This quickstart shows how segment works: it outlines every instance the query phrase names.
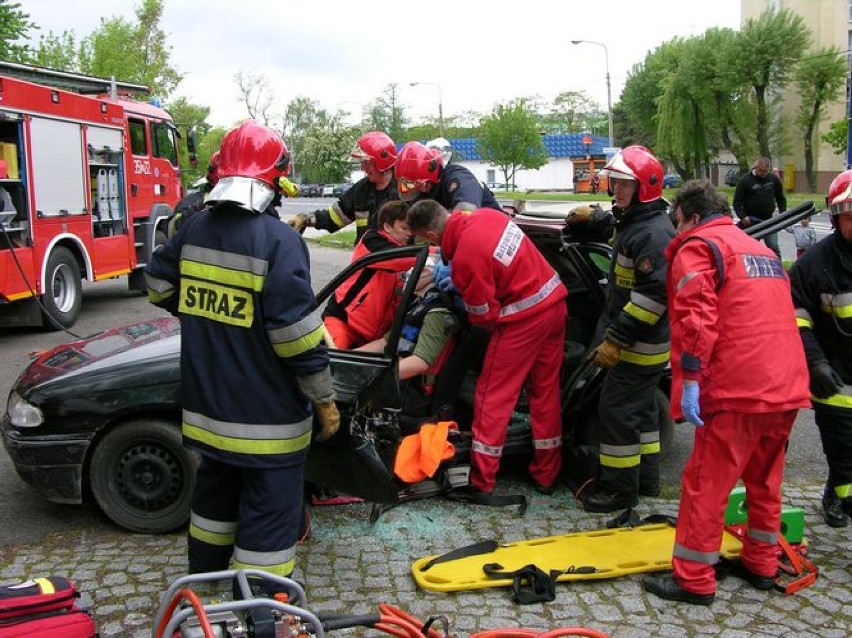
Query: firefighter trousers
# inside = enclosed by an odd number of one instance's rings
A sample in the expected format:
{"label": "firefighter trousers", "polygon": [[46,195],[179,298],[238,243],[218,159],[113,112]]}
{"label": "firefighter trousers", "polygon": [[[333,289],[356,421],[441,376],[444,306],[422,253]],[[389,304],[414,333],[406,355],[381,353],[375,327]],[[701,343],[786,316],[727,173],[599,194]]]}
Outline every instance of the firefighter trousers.
{"label": "firefighter trousers", "polygon": [[834,490],[839,499],[852,499],[852,409],[845,409],[837,407],[826,407],[817,402],[813,402],[814,413],[829,471],[827,483],[828,488]]}
{"label": "firefighter trousers", "polygon": [[602,492],[622,494],[636,494],[641,486],[643,493],[655,493],[659,488],[660,440],[659,435],[659,408],[656,397],[656,391],[666,364],[640,365],[621,360],[616,366],[609,370],[604,378],[599,405],[600,476],[596,489]]}
{"label": "firefighter trousers", "polygon": [[195,573],[233,569],[259,569],[281,576],[290,576],[294,566],[295,550],[303,514],[303,465],[299,462],[292,466],[271,468],[252,468],[232,466],[202,455],[192,499],[191,518],[188,536],[189,571]]}
{"label": "firefighter trousers", "polygon": [[741,477],[746,488],[747,530],[741,554],[742,563],[750,572],[763,576],[774,576],[778,568],[777,541],[781,523],[781,486],[787,441],[797,414],[797,409],[781,412],[748,414],[722,411],[704,418],[705,426],[695,428],[694,449],[684,468],[673,558],[674,577],[682,587],[693,593],[708,594],[715,592],[715,575],[713,566],[718,560],[724,525],[724,512],[732,489]]}
{"label": "firefighter trousers", "polygon": [[540,485],[550,486],[557,480],[561,467],[562,420],[560,400],[560,375],[562,366],[567,309],[565,303],[558,303],[522,321],[498,325],[491,335],[475,393],[471,466],[471,485],[488,493],[494,489],[509,423],[525,381],[529,406],[534,453],[529,469],[532,478]]}

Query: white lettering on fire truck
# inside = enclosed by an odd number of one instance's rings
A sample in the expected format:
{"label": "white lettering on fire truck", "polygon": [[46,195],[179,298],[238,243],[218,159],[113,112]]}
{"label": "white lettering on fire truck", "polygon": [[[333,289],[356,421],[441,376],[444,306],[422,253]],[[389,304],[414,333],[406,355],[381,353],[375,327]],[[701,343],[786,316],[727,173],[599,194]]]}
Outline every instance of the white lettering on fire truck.
{"label": "white lettering on fire truck", "polygon": [[150,160],[144,160],[134,159],[134,174],[141,174],[150,175]]}

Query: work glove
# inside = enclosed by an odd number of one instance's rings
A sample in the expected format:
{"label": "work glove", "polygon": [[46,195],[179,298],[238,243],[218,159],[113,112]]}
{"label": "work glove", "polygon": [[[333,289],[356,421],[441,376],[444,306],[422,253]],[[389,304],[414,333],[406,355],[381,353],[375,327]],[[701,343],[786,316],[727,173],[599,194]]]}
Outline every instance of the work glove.
{"label": "work glove", "polygon": [[338,430],[340,422],[340,416],[335,402],[331,399],[330,401],[319,403],[313,403],[314,410],[320,425],[320,431],[314,439],[319,442],[325,441],[332,437]]}
{"label": "work glove", "polygon": [[694,381],[684,381],[682,388],[681,409],[685,419],[697,427],[702,427],[704,423],[700,416],[699,393],[699,384]]}
{"label": "work glove", "polygon": [[312,215],[304,213],[300,213],[287,220],[288,225],[301,234],[303,233],[305,228],[314,225],[314,219]]}
{"label": "work glove", "polygon": [[601,207],[595,203],[590,205],[583,205],[573,208],[567,215],[566,220],[569,224],[587,222],[591,220],[596,212],[600,211]]}
{"label": "work glove", "polygon": [[299,186],[291,181],[287,178],[282,176],[278,178],[278,183],[281,190],[286,196],[291,197],[296,197],[299,193]]}
{"label": "work glove", "polygon": [[437,286],[440,291],[447,294],[451,294],[460,295],[459,289],[455,286],[450,277],[446,277],[438,282]]}
{"label": "work glove", "polygon": [[446,279],[450,279],[451,275],[451,264],[445,264],[440,260],[434,268],[433,273],[434,281],[435,285],[440,286],[441,282]]}
{"label": "work glove", "polygon": [[821,361],[809,367],[810,377],[810,390],[813,396],[824,399],[838,393],[843,385],[843,380],[831,366],[825,361]]}
{"label": "work glove", "polygon": [[598,367],[608,369],[614,367],[618,362],[620,358],[621,349],[610,341],[605,340],[588,354],[587,361],[593,361]]}

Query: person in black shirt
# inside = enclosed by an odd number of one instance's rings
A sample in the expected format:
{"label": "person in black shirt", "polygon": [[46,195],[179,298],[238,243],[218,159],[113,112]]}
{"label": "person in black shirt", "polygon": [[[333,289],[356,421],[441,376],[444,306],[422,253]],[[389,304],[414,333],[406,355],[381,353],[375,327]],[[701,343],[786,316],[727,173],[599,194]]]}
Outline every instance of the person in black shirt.
{"label": "person in black shirt", "polygon": [[[768,219],[772,216],[777,205],[779,212],[785,212],[787,205],[786,199],[780,179],[771,172],[771,163],[768,157],[760,157],[750,172],[742,176],[736,186],[733,203],[734,211],[740,220],[739,224],[741,228],[747,228],[752,225]],[[766,245],[777,254],[780,260],[781,256],[777,233],[773,233],[764,238]]]}

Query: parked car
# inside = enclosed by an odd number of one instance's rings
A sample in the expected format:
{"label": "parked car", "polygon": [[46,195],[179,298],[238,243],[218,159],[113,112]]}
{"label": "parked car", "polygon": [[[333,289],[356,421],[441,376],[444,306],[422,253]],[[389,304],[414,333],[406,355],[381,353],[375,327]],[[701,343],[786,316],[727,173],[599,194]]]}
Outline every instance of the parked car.
{"label": "parked car", "polygon": [[348,183],[337,184],[333,189],[333,196],[339,198],[353,186],[353,183],[346,182]]}
{"label": "parked car", "polygon": [[743,170],[738,167],[731,167],[726,173],[724,180],[725,184],[732,187],[736,186],[741,177],[749,171],[747,170]]}
{"label": "parked car", "polygon": [[300,196],[305,197],[318,197],[322,195],[322,186],[318,184],[303,184],[299,186],[300,190]]}
{"label": "parked car", "polygon": [[[164,317],[109,330],[44,351],[23,371],[9,395],[6,412],[0,425],[4,445],[20,477],[51,502],[79,503],[90,493],[104,513],[117,524],[133,531],[154,533],[172,530],[187,522],[196,458],[181,446],[180,365],[179,320]],[[368,255],[345,268],[316,296],[322,305],[342,283],[372,264],[405,256],[417,257],[383,353],[330,350],[342,427],[328,442],[312,444],[306,468],[306,479],[313,484],[378,503],[390,503],[440,491],[439,485],[403,485],[393,476],[393,459],[402,434],[416,430],[422,418],[405,411],[397,377],[397,349],[406,308],[429,254],[426,246],[414,245]],[[606,372],[585,360],[604,303],[611,252],[610,246],[565,224],[565,214],[549,217],[515,216],[515,220],[562,277],[569,290],[569,314],[562,371],[562,396],[566,479],[573,488],[596,469],[599,388]],[[456,347],[436,380],[430,414],[449,416],[459,423],[455,457],[441,469],[450,485],[467,483],[474,387],[488,335],[469,327],[458,336]],[[532,448],[528,413],[523,397],[516,408],[504,446],[504,456],[531,454]],[[656,396],[663,453],[670,447],[672,432],[668,399],[670,376],[664,375]],[[753,232],[776,232],[815,211],[811,203],[748,229]]]}
{"label": "parked car", "polygon": [[683,178],[679,174],[675,173],[667,173],[663,179],[663,188],[677,188],[681,186],[683,182]]}
{"label": "parked car", "polygon": [[509,191],[518,190],[516,184],[510,184],[495,182],[487,182],[486,185],[492,192],[503,190],[504,191]]}
{"label": "parked car", "polygon": [[322,190],[322,197],[334,197],[334,189],[339,185],[335,184],[324,184]]}

